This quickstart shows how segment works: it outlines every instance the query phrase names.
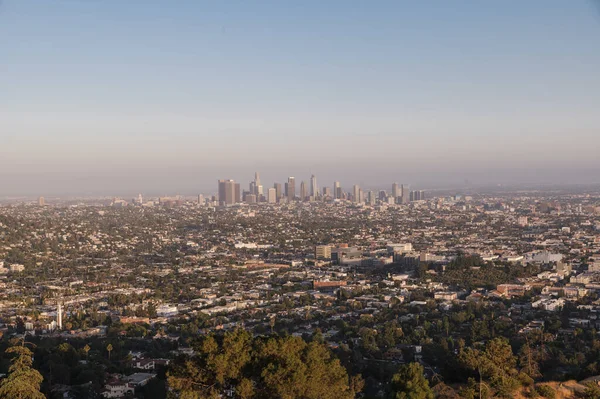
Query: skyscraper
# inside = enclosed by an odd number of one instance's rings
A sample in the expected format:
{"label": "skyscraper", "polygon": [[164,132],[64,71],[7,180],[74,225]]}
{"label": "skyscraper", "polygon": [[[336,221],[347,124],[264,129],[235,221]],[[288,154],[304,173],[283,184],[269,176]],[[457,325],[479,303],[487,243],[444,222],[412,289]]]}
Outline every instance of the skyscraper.
{"label": "skyscraper", "polygon": [[270,188],[268,191],[268,199],[267,197],[268,203],[276,203],[277,201],[277,192],[276,188]]}
{"label": "skyscraper", "polygon": [[400,202],[399,196],[400,198],[402,195],[400,188],[401,187],[397,184],[399,183],[393,183],[392,188],[392,195],[394,199],[395,202]]}
{"label": "skyscraper", "polygon": [[257,172],[255,172],[255,177],[254,182],[256,186],[257,187],[261,185],[259,173]]}
{"label": "skyscraper", "polygon": [[282,183],[276,183],[275,182],[274,187],[276,191],[276,197],[279,202],[280,197],[281,199],[283,195]]}
{"label": "skyscraper", "polygon": [[258,172],[255,172],[255,176],[253,184],[253,188],[250,193],[257,195],[256,196],[258,200],[263,194],[263,188],[261,184],[260,177]]}
{"label": "skyscraper", "polygon": [[300,199],[301,201],[305,201],[307,196],[307,191],[306,182],[304,181],[302,181],[300,187]]}
{"label": "skyscraper", "polygon": [[61,303],[58,303],[57,310],[57,325],[59,330],[62,330],[62,307]]}
{"label": "skyscraper", "polygon": [[399,201],[403,204],[405,204],[409,203],[410,199],[409,187],[407,186],[401,185],[401,201]]}
{"label": "skyscraper", "polygon": [[288,199],[290,202],[295,200],[295,178],[293,177],[289,177],[288,180],[287,184],[286,195]]}
{"label": "skyscraper", "polygon": [[324,198],[328,198],[330,199],[334,197],[332,197],[331,188],[329,187],[323,187],[323,196]]}
{"label": "skyscraper", "polygon": [[354,185],[353,188],[353,202],[357,203],[361,202],[360,193],[360,188],[358,185]]}
{"label": "skyscraper", "polygon": [[315,175],[313,175],[312,174],[310,184],[311,182],[311,190],[310,195],[315,198],[318,197],[318,191],[317,180]]}
{"label": "skyscraper", "polygon": [[335,181],[333,187],[333,193],[334,199],[341,199],[342,197],[342,191],[341,186],[339,181]]}
{"label": "skyscraper", "polygon": [[41,196],[42,197],[39,197],[38,201],[38,205],[43,207],[44,205],[45,207],[45,198]]}
{"label": "skyscraper", "polygon": [[219,205],[224,206],[232,205],[239,202],[240,194],[240,184],[236,184],[234,180],[219,180],[218,183]]}

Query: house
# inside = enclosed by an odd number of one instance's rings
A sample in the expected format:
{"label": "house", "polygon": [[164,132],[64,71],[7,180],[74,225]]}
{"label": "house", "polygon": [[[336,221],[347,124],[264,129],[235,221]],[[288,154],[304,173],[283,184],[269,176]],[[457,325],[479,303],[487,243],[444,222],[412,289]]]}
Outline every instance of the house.
{"label": "house", "polygon": [[101,393],[102,396],[106,398],[121,398],[125,396],[134,394],[134,387],[130,385],[128,381],[121,379],[117,378],[113,378],[105,383],[104,389]]}

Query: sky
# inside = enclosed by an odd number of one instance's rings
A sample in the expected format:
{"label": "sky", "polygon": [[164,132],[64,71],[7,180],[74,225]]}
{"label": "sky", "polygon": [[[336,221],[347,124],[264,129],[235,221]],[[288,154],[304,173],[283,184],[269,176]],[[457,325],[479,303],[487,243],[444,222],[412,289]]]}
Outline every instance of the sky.
{"label": "sky", "polygon": [[218,178],[234,178],[246,186],[257,170],[266,186],[294,175],[299,182],[315,174],[321,187],[339,179],[346,188],[358,183],[365,187],[388,186],[395,181],[422,188],[463,184],[466,179],[475,184],[600,183],[600,7],[593,0],[409,1],[304,0],[300,1],[104,0],[0,0],[0,196],[80,194],[174,194],[215,193]]}

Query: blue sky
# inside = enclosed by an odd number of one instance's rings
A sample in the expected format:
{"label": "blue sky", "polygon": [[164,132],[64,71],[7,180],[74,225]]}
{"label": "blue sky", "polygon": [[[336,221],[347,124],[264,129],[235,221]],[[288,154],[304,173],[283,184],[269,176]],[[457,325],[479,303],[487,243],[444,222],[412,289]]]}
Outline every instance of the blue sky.
{"label": "blue sky", "polygon": [[276,1],[2,0],[0,8],[0,195],[45,192],[211,192],[217,178],[233,178],[247,183],[258,169],[267,185],[293,174],[300,181],[315,173],[321,186],[337,178],[347,186],[403,182],[425,187],[469,180],[481,183],[598,182],[600,156],[600,9],[591,1],[348,1]]}

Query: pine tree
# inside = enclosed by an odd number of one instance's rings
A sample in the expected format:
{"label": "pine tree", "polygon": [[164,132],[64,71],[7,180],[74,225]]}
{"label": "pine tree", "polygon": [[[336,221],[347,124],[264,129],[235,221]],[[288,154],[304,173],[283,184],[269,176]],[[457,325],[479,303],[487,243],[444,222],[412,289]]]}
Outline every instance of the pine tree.
{"label": "pine tree", "polygon": [[424,368],[418,363],[413,362],[400,368],[399,372],[393,376],[392,382],[392,386],[394,394],[394,399],[433,399],[434,397],[433,392],[430,387],[428,382],[424,375]]}
{"label": "pine tree", "polygon": [[45,397],[40,391],[40,386],[43,380],[42,375],[32,367],[33,362],[31,350],[24,346],[24,342],[19,346],[15,346],[9,347],[6,351],[7,354],[15,356],[11,361],[8,376],[0,382],[0,399],[44,399]]}

